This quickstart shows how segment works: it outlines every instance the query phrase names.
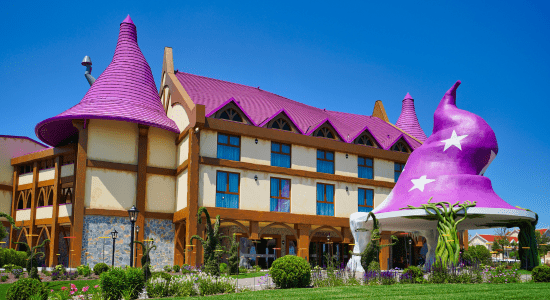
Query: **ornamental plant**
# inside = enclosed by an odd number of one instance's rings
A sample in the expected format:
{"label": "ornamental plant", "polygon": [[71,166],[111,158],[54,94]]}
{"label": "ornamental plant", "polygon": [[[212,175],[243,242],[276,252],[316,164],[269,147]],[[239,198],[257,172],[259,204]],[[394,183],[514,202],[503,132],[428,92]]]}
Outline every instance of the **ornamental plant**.
{"label": "ornamental plant", "polygon": [[[392,246],[396,244],[398,240],[393,234],[391,237],[394,242],[390,244],[380,245],[380,227],[379,222],[376,217],[374,213],[369,212],[366,222],[371,216],[373,220],[373,225],[371,237],[371,240],[363,252],[359,254],[361,257],[361,265],[365,271],[369,270],[369,267],[372,262],[379,262],[379,254],[381,249],[385,247]],[[361,232],[363,230],[357,229]]]}
{"label": "ornamental plant", "polygon": [[50,241],[49,239],[45,239],[40,245],[35,246],[31,248],[26,242],[16,242],[13,244],[19,244],[24,246],[26,250],[27,254],[27,257],[26,268],[29,273],[29,277],[32,278],[40,280],[40,278],[38,272],[38,257],[42,256],[46,256],[44,252],[37,252],[37,249],[44,247],[44,245]]}
{"label": "ornamental plant", "polygon": [[550,267],[545,265],[541,265],[543,266],[538,266],[533,269],[532,274],[532,278],[534,282],[550,282]]}
{"label": "ornamental plant", "polygon": [[109,270],[109,266],[107,264],[103,263],[99,263],[94,266],[93,270],[95,274],[96,275],[100,275],[104,272],[105,272]]}
{"label": "ornamental plant", "polygon": [[204,271],[210,274],[218,276],[220,275],[219,265],[219,261],[223,253],[221,245],[221,240],[223,237],[219,229],[220,225],[220,216],[217,214],[216,219],[214,226],[212,226],[211,220],[210,216],[206,207],[200,207],[197,214],[197,221],[200,225],[202,221],[201,217],[204,212],[206,220],[206,233],[207,237],[206,240],[201,237],[197,235],[193,235],[190,240],[191,245],[194,240],[198,240],[202,244],[203,248],[203,254],[205,266]]}
{"label": "ornamental plant", "polygon": [[238,250],[239,244],[236,237],[236,234],[233,234],[233,236],[231,240],[231,244],[229,252],[228,265],[229,270],[230,274],[236,274],[239,270],[239,252]]}
{"label": "ornamental plant", "polygon": [[46,288],[43,283],[36,279],[30,278],[25,278],[19,280],[11,285],[8,289],[6,293],[6,300],[28,300],[33,296],[37,294],[39,295],[41,300],[48,300],[48,293]]}
{"label": "ornamental plant", "polygon": [[307,286],[310,284],[311,276],[310,265],[304,258],[291,255],[286,255],[274,261],[270,270],[270,274],[277,287],[282,288],[302,288]]}
{"label": "ornamental plant", "polygon": [[141,245],[143,253],[141,260],[142,270],[144,274],[146,280],[151,277],[151,269],[150,264],[151,266],[150,252],[155,249],[157,248],[153,241],[148,242],[134,241],[134,243],[139,244]]}
{"label": "ornamental plant", "polygon": [[174,265],[173,268],[173,272],[178,273],[180,270],[180,266],[178,265]]}

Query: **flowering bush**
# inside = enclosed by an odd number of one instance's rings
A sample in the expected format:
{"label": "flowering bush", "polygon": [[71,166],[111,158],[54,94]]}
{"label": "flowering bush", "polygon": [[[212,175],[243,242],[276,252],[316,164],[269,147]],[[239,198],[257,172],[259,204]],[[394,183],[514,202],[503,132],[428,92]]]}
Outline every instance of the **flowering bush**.
{"label": "flowering bush", "polygon": [[156,277],[158,278],[153,278],[147,282],[146,286],[146,290],[149,297],[154,298],[161,298],[169,296],[169,291],[168,287],[169,285],[169,281],[161,277]]}
{"label": "flowering bush", "polygon": [[380,283],[383,285],[389,285],[397,283],[397,275],[399,274],[397,270],[389,270],[387,271],[381,271],[379,276],[380,278]]}
{"label": "flowering bush", "polygon": [[487,268],[484,272],[486,276],[487,283],[516,283],[520,281],[520,275],[517,271],[517,269],[513,269],[507,270],[502,267],[495,268]]}
{"label": "flowering bush", "polygon": [[272,282],[271,277],[269,273],[266,273],[260,277],[259,282],[260,286],[264,286],[264,288],[268,288],[271,282]]}
{"label": "flowering bush", "polygon": [[180,297],[200,295],[210,295],[224,293],[231,293],[235,292],[236,286],[236,279],[224,276],[215,276],[200,272],[192,275],[173,276],[169,281],[161,277],[157,277],[150,280],[147,284],[147,293],[149,297],[156,298],[176,296]]}

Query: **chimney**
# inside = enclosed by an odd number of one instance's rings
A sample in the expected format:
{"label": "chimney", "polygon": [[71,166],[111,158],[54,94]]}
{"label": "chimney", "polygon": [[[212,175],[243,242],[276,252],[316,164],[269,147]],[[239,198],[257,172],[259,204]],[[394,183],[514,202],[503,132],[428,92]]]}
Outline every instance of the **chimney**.
{"label": "chimney", "polygon": [[91,75],[92,67],[92,62],[90,57],[89,56],[85,56],[81,64],[84,66],[86,66],[85,77],[91,87],[93,83],[94,83],[96,79]]}

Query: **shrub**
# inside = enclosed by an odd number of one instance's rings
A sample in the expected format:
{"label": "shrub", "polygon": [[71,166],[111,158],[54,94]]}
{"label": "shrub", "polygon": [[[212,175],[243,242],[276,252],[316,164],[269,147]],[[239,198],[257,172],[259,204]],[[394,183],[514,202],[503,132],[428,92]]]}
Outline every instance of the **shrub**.
{"label": "shrub", "polygon": [[7,264],[2,267],[4,268],[6,272],[10,272],[14,269],[18,267],[19,266],[17,266],[13,264]]}
{"label": "shrub", "polygon": [[153,272],[151,278],[151,280],[158,278],[162,278],[168,282],[170,282],[172,277],[172,275],[168,273],[162,272]]}
{"label": "shrub", "polygon": [[85,276],[87,277],[91,275],[91,270],[89,266],[87,265],[80,265],[82,266],[78,266],[77,269],[78,275]]}
{"label": "shrub", "polygon": [[42,273],[47,276],[51,276],[51,272],[46,270],[45,269],[44,267],[42,270]]}
{"label": "shrub", "polygon": [[368,271],[380,271],[380,266],[379,262],[375,261],[373,261],[369,264],[368,269]]}
{"label": "shrub", "polygon": [[26,267],[27,258],[28,256],[27,252],[23,251],[15,251],[15,259],[13,263],[14,264],[21,267]]}
{"label": "shrub", "polygon": [[149,298],[163,298],[169,296],[169,281],[166,280],[160,276],[156,276],[158,277],[152,278],[147,282],[146,286],[146,290]]}
{"label": "shrub", "polygon": [[19,280],[11,285],[8,289],[6,293],[6,300],[26,300],[30,299],[34,295],[38,294],[41,300],[48,300],[48,292],[45,286],[38,280],[30,278],[25,278]]}
{"label": "shrub", "polygon": [[424,282],[424,280],[423,273],[421,269],[415,266],[409,266],[408,268],[404,269],[403,274],[406,275],[411,283],[420,283]]}
{"label": "shrub", "polygon": [[248,270],[247,269],[243,267],[239,267],[239,274],[244,274],[248,273]]}
{"label": "shrub", "polygon": [[18,267],[14,269],[12,269],[11,273],[16,277],[14,278],[19,278],[22,273],[23,273],[23,269],[22,269]]}
{"label": "shrub", "polygon": [[179,276],[173,277],[168,286],[168,296],[181,297],[195,296],[198,294],[195,288],[195,278],[191,276]]}
{"label": "shrub", "polygon": [[226,263],[221,263],[220,266],[220,271],[222,274],[226,274],[228,269],[228,267]]}
{"label": "shrub", "polygon": [[257,265],[253,266],[253,267],[255,271],[256,272],[260,272],[261,271],[261,267]]}
{"label": "shrub", "polygon": [[0,279],[3,283],[4,282],[7,281],[8,277],[7,275],[2,275]]}
{"label": "shrub", "polygon": [[310,283],[311,276],[310,265],[304,258],[290,255],[286,255],[274,261],[270,270],[270,273],[274,283],[280,288],[300,288],[308,286]]}
{"label": "shrub", "polygon": [[173,271],[176,273],[180,271],[180,266],[178,265],[174,265],[173,267]]}
{"label": "shrub", "polygon": [[122,291],[129,287],[126,282],[125,270],[121,268],[115,267],[107,272],[103,272],[100,276],[100,283],[102,290],[104,298],[112,300],[118,300],[122,298]]}
{"label": "shrub", "polygon": [[534,282],[550,282],[550,267],[545,265],[541,265],[543,266],[538,266],[533,269],[532,272],[532,278]]}
{"label": "shrub", "polygon": [[397,272],[390,270],[386,271],[384,271],[380,272],[380,280],[382,285],[391,285],[396,283],[397,281]]}
{"label": "shrub", "polygon": [[164,271],[168,273],[172,271],[172,267],[168,265],[166,265],[163,267]]}
{"label": "shrub", "polygon": [[66,273],[66,269],[63,265],[59,264],[61,265],[56,265],[53,270],[54,272],[58,272],[59,275],[64,274]]}
{"label": "shrub", "polygon": [[487,265],[491,263],[491,254],[490,252],[485,246],[481,245],[475,245],[477,246],[469,247],[468,250],[464,251],[463,258],[471,263],[476,263],[476,262]]}
{"label": "shrub", "polygon": [[107,264],[103,263],[99,263],[94,266],[93,270],[96,275],[100,275],[104,272],[108,271],[109,270],[109,266]]}
{"label": "shrub", "polygon": [[226,276],[215,276],[208,274],[204,273],[200,273],[194,278],[197,280],[198,290],[200,295],[210,295],[224,293],[231,293],[235,292],[235,288],[237,280]]}
{"label": "shrub", "polygon": [[132,268],[127,268],[125,271],[125,280],[126,278],[127,289],[131,289],[131,299],[137,299],[139,295],[142,291],[145,285],[144,276],[144,274],[140,268],[134,268],[130,267]]}

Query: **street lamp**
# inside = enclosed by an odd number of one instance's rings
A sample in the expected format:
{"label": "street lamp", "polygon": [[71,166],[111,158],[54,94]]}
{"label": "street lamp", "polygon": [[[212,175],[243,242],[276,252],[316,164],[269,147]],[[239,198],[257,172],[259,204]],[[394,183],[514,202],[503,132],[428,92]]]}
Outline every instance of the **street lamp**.
{"label": "street lamp", "polygon": [[409,239],[409,266],[413,265],[412,264],[412,239],[413,238]]}
{"label": "street lamp", "polygon": [[114,267],[115,248],[115,241],[117,238],[118,233],[115,228],[115,230],[111,232],[111,236],[113,241],[112,260],[112,267]]}
{"label": "street lamp", "polygon": [[134,252],[133,254],[134,248],[134,226],[137,219],[138,213],[139,215],[139,210],[133,205],[130,210],[128,210],[129,217],[131,222],[131,232],[130,251],[130,266],[133,267],[133,258]]}
{"label": "street lamp", "polygon": [[[134,259],[134,266],[136,265],[137,257],[137,247],[136,245],[134,256],[135,254]],[[140,228],[138,224],[136,227],[136,235],[138,235]]]}

